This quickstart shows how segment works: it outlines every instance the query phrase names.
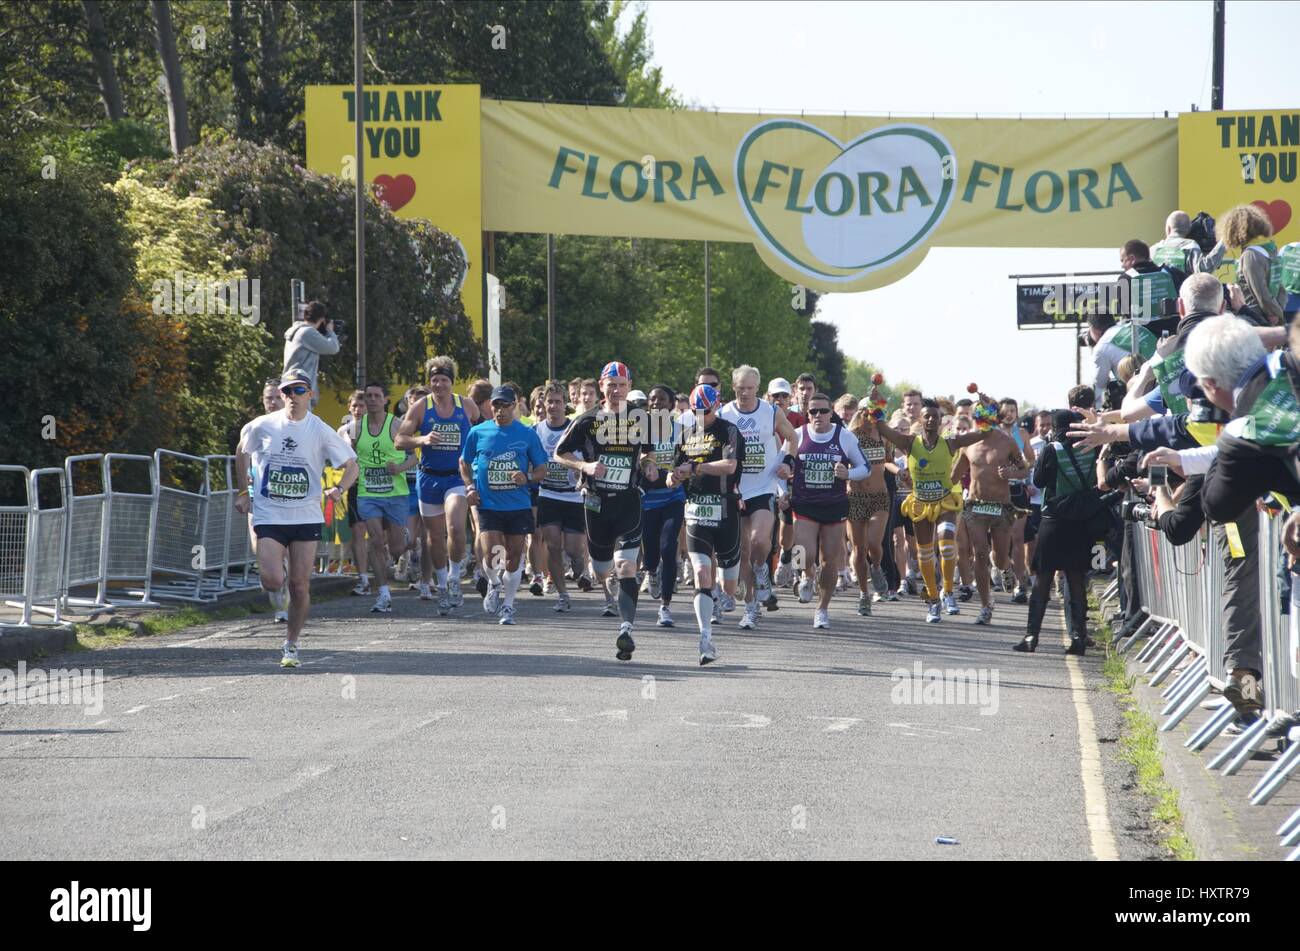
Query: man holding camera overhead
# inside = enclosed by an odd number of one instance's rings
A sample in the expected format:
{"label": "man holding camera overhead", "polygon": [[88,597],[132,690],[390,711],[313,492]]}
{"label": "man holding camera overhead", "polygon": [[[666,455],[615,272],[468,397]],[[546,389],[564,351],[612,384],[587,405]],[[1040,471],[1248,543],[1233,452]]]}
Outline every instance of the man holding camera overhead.
{"label": "man holding camera overhead", "polygon": [[313,391],[312,406],[317,402],[319,391],[317,380],[320,356],[339,353],[340,343],[335,331],[335,322],[327,318],[324,305],[319,301],[312,301],[303,306],[302,319],[295,321],[284,333],[285,343],[282,374],[289,374],[292,370],[304,374],[309,381]]}

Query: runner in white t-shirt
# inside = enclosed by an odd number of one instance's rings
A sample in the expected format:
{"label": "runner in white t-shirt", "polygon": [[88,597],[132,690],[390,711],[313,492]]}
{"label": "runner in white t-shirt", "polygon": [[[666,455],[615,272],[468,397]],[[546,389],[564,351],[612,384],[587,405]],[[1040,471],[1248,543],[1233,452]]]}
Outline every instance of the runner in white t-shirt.
{"label": "runner in white t-shirt", "polygon": [[[345,469],[340,484],[324,493],[340,500],[360,474],[352,446],[310,410],[313,393],[310,381],[302,371],[290,370],[281,379],[280,390],[286,400],[286,408],[251,421],[244,429],[237,452],[237,473],[240,490],[235,505],[242,515],[252,511],[262,588],[277,593],[285,586],[284,556],[288,551],[290,600],[287,638],[283,646],[282,668],[299,667],[297,643],[308,613],[311,569],[323,526],[321,473],[327,463]],[[258,482],[250,488],[250,464],[255,467]]]}

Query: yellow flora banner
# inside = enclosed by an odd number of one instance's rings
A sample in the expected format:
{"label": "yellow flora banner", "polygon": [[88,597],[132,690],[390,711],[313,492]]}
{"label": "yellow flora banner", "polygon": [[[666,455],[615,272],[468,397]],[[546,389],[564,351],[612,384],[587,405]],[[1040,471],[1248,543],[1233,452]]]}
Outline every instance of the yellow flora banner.
{"label": "yellow flora banner", "polygon": [[1300,223],[1295,214],[1300,211],[1300,185],[1297,181],[1297,154],[1300,150],[1300,110],[1185,113],[1179,116],[1179,207],[1193,215],[1202,210],[1217,218],[1233,206],[1254,203],[1270,218],[1277,246],[1300,239]]}
{"label": "yellow flora banner", "polygon": [[1025,120],[805,117],[549,105],[487,100],[482,102],[483,226],[488,230],[751,242],[768,265],[791,281],[825,291],[862,290],[886,285],[916,268],[930,246],[1105,247],[1137,236],[1154,241],[1177,200],[1178,119]]}
{"label": "yellow flora banner", "polygon": [[[398,85],[365,87],[363,91],[364,175],[375,196],[400,217],[426,219],[459,241],[469,265],[459,287],[464,306],[476,333],[483,335],[483,286],[481,205],[480,98],[478,85]],[[308,167],[314,171],[356,180],[356,102],[352,85],[307,86],[306,95],[306,146]]]}

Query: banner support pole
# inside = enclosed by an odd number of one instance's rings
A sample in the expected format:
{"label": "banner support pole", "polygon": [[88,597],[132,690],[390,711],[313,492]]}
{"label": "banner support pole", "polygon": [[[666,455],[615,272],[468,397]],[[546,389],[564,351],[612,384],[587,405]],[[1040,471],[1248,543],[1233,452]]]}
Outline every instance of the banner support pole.
{"label": "banner support pole", "polygon": [[710,257],[709,241],[705,240],[704,247],[704,366],[711,366],[711,332],[710,321],[711,315],[710,308],[711,302]]}
{"label": "banner support pole", "polygon": [[555,340],[556,316],[555,235],[548,233],[547,238],[547,355],[548,379],[554,380],[556,376],[556,349]]}
{"label": "banner support pole", "polygon": [[363,58],[364,44],[362,0],[354,0],[354,85],[356,125],[355,161],[355,217],[356,239],[355,245],[356,311],[356,387],[364,387],[366,383],[365,332],[365,250],[364,227],[364,139]]}
{"label": "banner support pole", "polygon": [[1211,110],[1224,110],[1224,62],[1225,40],[1225,0],[1216,0],[1213,4],[1213,55],[1211,105]]}

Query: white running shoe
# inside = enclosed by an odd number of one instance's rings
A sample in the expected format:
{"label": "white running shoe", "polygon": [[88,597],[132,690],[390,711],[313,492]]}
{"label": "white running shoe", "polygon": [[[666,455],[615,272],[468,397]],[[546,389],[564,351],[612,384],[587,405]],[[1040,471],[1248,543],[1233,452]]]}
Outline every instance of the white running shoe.
{"label": "white running shoe", "polygon": [[711,635],[701,634],[699,644],[700,656],[699,665],[704,666],[717,660],[719,655],[711,639]]}
{"label": "white running shoe", "polygon": [[571,598],[567,592],[559,594],[553,610],[557,613],[563,613],[571,610],[572,606]]}
{"label": "white running shoe", "polygon": [[288,619],[288,610],[277,610],[274,615],[274,619],[275,623],[287,623]]}
{"label": "white running shoe", "polygon": [[937,600],[928,604],[927,608],[926,623],[940,623],[940,602]]}
{"label": "white running shoe", "polygon": [[752,630],[757,628],[757,620],[760,608],[757,602],[746,604],[744,615],[738,624],[739,629]]}
{"label": "white running shoe", "polygon": [[381,592],[375,602],[371,609],[371,613],[392,613],[392,606],[391,597],[389,594]]}
{"label": "white running shoe", "polygon": [[648,592],[652,600],[658,600],[661,596],[661,582],[659,572],[655,571],[648,579],[649,584],[649,588]]}
{"label": "white running shoe", "polygon": [[991,623],[993,612],[992,606],[985,606],[987,607],[982,607],[975,621],[976,624],[981,625],[987,625]]}
{"label": "white running shoe", "polygon": [[799,602],[805,604],[810,603],[812,599],[813,587],[812,580],[805,576],[799,583],[797,587],[797,596]]}
{"label": "white running shoe", "polygon": [[813,629],[830,629],[829,610],[817,609],[814,612]]}
{"label": "white running shoe", "polygon": [[300,664],[298,653],[297,645],[286,640],[283,644],[283,654],[279,665],[283,668],[298,668]]}
{"label": "white running shoe", "polygon": [[449,580],[447,584],[447,595],[450,608],[454,609],[463,606],[464,600],[463,590],[459,581],[453,582]]}
{"label": "white running shoe", "polygon": [[792,582],[792,578],[793,572],[790,564],[782,562],[778,566],[774,579],[776,587],[788,587]]}
{"label": "white running shoe", "polygon": [[836,592],[840,593],[846,590],[850,582],[849,582],[847,569],[841,569],[838,576],[836,584]]}
{"label": "white running shoe", "polygon": [[607,588],[605,594],[605,603],[602,612],[602,617],[615,617],[619,614],[615,597]]}
{"label": "white running shoe", "polygon": [[941,595],[944,611],[949,615],[956,615],[960,613],[960,609],[958,605],[954,594],[950,592]]}
{"label": "white running shoe", "polygon": [[[452,606],[449,592],[443,588],[439,588],[437,600],[437,612],[439,616],[445,616],[450,613]],[[423,601],[424,597],[422,592],[421,598]]]}
{"label": "white running shoe", "polygon": [[720,623],[722,620],[722,606],[720,600],[716,596],[713,600],[712,619],[712,623]]}
{"label": "white running shoe", "polygon": [[645,594],[651,594],[651,581],[650,574],[646,572],[640,572],[641,579],[639,589],[640,593]]}
{"label": "white running shoe", "polygon": [[736,600],[734,596],[723,592],[719,598],[724,612],[729,613],[734,612],[736,605]]}
{"label": "white running shoe", "polygon": [[367,578],[361,578],[350,593],[354,596],[367,596],[372,592]]}
{"label": "white running shoe", "polygon": [[872,596],[866,593],[861,593],[859,597],[858,609],[858,614],[865,617],[872,615]]}
{"label": "white running shoe", "polygon": [[498,622],[499,625],[514,625],[515,621],[515,610],[513,605],[503,605],[500,610]]}
{"label": "white running shoe", "polygon": [[436,600],[429,584],[421,581],[418,584],[419,599],[423,601],[429,601]]}
{"label": "white running shoe", "polygon": [[767,601],[772,596],[772,589],[770,579],[770,569],[767,563],[763,563],[754,568],[755,578],[755,585],[756,589],[755,596],[756,601],[760,603]]}
{"label": "white running shoe", "polygon": [[547,576],[544,583],[544,594],[548,596],[555,593],[555,588],[552,579],[548,576]]}
{"label": "white running shoe", "polygon": [[484,597],[483,606],[484,613],[493,614],[498,613],[500,607],[502,594],[500,585],[489,585],[488,591]]}
{"label": "white running shoe", "polygon": [[661,627],[670,628],[674,627],[674,621],[670,610],[667,605],[661,605],[658,610],[657,625]]}

